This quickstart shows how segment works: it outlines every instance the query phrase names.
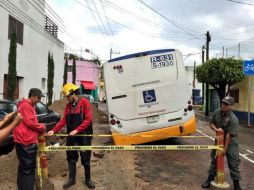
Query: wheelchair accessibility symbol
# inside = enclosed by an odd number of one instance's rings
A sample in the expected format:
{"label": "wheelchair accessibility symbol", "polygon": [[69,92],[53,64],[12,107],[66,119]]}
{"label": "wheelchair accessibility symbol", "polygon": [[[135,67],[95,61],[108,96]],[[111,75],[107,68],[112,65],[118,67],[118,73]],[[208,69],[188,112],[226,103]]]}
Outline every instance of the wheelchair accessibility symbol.
{"label": "wheelchair accessibility symbol", "polygon": [[153,90],[146,90],[148,91],[143,91],[144,104],[145,103],[157,102],[156,101],[155,91]]}

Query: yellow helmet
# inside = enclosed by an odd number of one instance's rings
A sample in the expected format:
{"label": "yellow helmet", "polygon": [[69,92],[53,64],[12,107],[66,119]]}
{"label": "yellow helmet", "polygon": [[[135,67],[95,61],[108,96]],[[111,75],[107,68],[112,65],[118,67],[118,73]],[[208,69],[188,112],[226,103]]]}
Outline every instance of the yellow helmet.
{"label": "yellow helmet", "polygon": [[79,89],[79,87],[78,87],[72,83],[66,83],[63,87],[62,89],[64,96],[68,96],[75,91]]}

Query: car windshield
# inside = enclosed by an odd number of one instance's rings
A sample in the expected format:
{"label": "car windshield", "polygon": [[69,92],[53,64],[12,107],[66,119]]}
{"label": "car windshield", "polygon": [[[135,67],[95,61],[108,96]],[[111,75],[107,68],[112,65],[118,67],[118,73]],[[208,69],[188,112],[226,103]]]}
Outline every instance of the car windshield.
{"label": "car windshield", "polygon": [[0,102],[0,115],[5,115],[12,112],[17,110],[16,105],[15,103],[5,102]]}
{"label": "car windshield", "polygon": [[89,96],[89,100],[90,102],[94,102],[94,97],[90,95]]}

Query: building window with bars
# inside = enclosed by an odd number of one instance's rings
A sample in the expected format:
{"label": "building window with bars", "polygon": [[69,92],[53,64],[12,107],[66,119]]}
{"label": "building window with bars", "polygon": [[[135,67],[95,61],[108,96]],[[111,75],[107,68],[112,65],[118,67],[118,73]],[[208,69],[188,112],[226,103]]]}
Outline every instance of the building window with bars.
{"label": "building window with bars", "polygon": [[55,37],[57,38],[58,36],[58,27],[49,17],[45,16],[45,30]]}
{"label": "building window with bars", "polygon": [[16,19],[10,15],[9,16],[9,22],[8,37],[9,41],[11,38],[12,33],[15,32],[16,34],[16,40],[18,44],[23,45],[23,36],[24,24]]}
{"label": "building window with bars", "polygon": [[41,85],[41,89],[45,89],[46,83],[46,78],[42,78]]}

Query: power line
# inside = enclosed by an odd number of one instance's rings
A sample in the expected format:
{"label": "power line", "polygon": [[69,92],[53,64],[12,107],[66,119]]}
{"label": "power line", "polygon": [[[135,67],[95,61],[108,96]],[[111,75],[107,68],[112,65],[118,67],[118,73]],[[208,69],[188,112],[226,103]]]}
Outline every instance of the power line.
{"label": "power line", "polygon": [[[51,7],[48,3],[44,0],[45,6],[45,8],[49,10],[54,16],[57,20],[59,20],[60,23],[64,23],[64,22],[61,18]],[[40,0],[38,0],[41,2],[42,5],[44,3]],[[65,27],[64,24],[63,26]]]}
{"label": "power line", "polygon": [[[60,17],[51,7],[48,3],[47,4],[45,0],[46,10],[47,10],[53,14],[55,15],[53,16],[57,19],[58,17],[58,21],[61,23],[63,23],[63,21]],[[63,34],[65,34],[70,37],[72,38],[76,38],[78,36],[74,36],[67,31],[68,30],[64,24],[61,24],[64,26],[62,27],[64,31]],[[81,45],[79,44],[78,46],[75,41],[75,43],[73,42],[75,45],[80,47]],[[43,4],[44,3],[40,1],[44,1],[42,0],[38,0]],[[77,40],[80,41],[80,39]]]}
{"label": "power line", "polygon": [[[34,0],[32,1],[38,6],[36,6],[31,2],[29,1],[31,0],[27,0],[28,3],[34,7],[37,11],[37,13],[40,13],[43,17],[43,19],[46,15],[45,14],[45,10],[39,6],[39,4]],[[64,32],[60,30],[62,30],[61,26],[59,27],[58,27],[61,32]],[[41,11],[42,9],[42,13]]]}
{"label": "power line", "polygon": [[253,31],[254,29],[252,29],[246,30],[242,32],[236,31],[233,31],[239,29],[239,28],[240,27],[249,28],[250,27],[254,27],[254,26],[252,23],[251,25],[239,26],[238,25],[238,28],[230,29],[228,31],[224,31],[216,32],[216,34],[226,34],[224,33],[229,34],[227,33],[235,34],[239,34],[243,33],[242,34],[246,32]]}
{"label": "power line", "polygon": [[[103,0],[100,0],[101,5],[106,19],[108,27],[113,38],[114,38],[114,34],[113,34],[109,21],[106,11],[104,7],[104,5],[102,1]],[[117,44],[115,45],[119,48],[117,49],[120,49]]]}
{"label": "power line", "polygon": [[118,5],[115,4],[110,2],[107,0],[103,0],[107,6],[108,6],[118,11],[123,14],[126,13],[139,21],[149,25],[157,28],[161,28],[163,30],[176,33],[178,34],[179,32],[180,31],[176,30],[169,29],[163,25],[159,23],[157,23],[147,19],[148,18],[141,17],[134,13],[130,12],[130,11],[118,6]]}
{"label": "power line", "polygon": [[[111,21],[117,24],[122,26],[123,27],[133,31],[149,37],[160,39],[168,40],[174,38],[179,38],[181,41],[184,37],[185,38],[187,37],[179,36],[180,37],[175,36],[171,37],[171,36],[166,37],[162,37],[157,35],[151,35],[144,32],[139,31],[130,27],[119,22],[111,18],[109,18]],[[82,3],[77,1],[78,0],[73,0],[75,1],[79,4],[80,4],[86,8],[89,9],[88,7],[83,4]],[[195,36],[193,37],[195,38],[190,38],[187,40],[200,39],[199,37]],[[96,11],[92,9],[90,9],[92,11],[97,13],[98,15],[98,11]],[[101,29],[100,30],[101,32]]]}
{"label": "power line", "polygon": [[[65,31],[65,27],[66,28],[64,24],[63,23],[62,19],[54,12],[53,11],[50,6],[49,9],[46,5],[46,1],[44,5],[43,2],[40,1],[42,0],[37,1],[39,0],[36,1],[41,2],[39,3],[43,6],[42,7],[35,1],[37,0],[33,0],[38,6],[39,8],[40,6],[41,10],[50,17],[51,14],[53,16],[51,17],[55,17],[50,19],[54,19],[55,18],[57,23],[59,26],[60,27]],[[45,13],[45,10],[49,12],[49,13],[48,15],[46,11]]]}
{"label": "power line", "polygon": [[0,6],[8,12],[13,15],[17,18],[24,23],[25,23],[31,28],[35,30],[42,35],[50,40],[56,41],[56,42],[62,46],[63,46],[63,42],[62,42],[58,39],[45,31],[43,27],[37,22],[35,20],[28,16],[21,10],[15,5],[8,0],[6,1],[0,1]]}
{"label": "power line", "polygon": [[[92,15],[92,16],[94,19],[96,23],[96,24],[100,30],[103,37],[106,39],[106,37],[104,33],[103,28],[102,30],[98,22],[97,21],[97,20],[89,4],[87,0],[85,0],[88,8],[90,12]],[[77,0],[75,0],[76,2],[84,6],[83,3],[82,3]]]}
{"label": "power line", "polygon": [[[92,2],[96,11],[97,14],[100,22],[103,28],[106,35],[109,36],[108,32],[101,17],[98,10],[96,5],[94,1],[92,0]],[[86,1],[87,1],[88,0],[86,0]]]}
{"label": "power line", "polygon": [[[165,38],[160,37],[156,36],[153,36],[148,34],[144,32],[139,31],[132,28],[117,21],[113,19],[109,18],[111,21],[117,23],[117,24],[122,26],[130,30],[134,31],[143,35],[144,35],[155,38],[163,39],[167,40],[169,40],[167,39],[171,37]],[[83,6],[91,11],[96,13],[99,14],[98,11],[93,10],[89,5],[89,7],[84,5],[84,4],[78,1],[79,0],[74,0],[74,1]],[[194,36],[195,37],[190,39],[190,40],[195,39],[199,39],[198,37]],[[100,31],[100,32],[104,34],[100,27],[98,27]],[[183,37],[178,37],[181,39],[183,39]],[[105,35],[104,36],[105,38]]]}
{"label": "power line", "polygon": [[243,39],[231,38],[226,38],[218,36],[214,38],[218,38],[222,40],[234,41],[232,40],[237,41],[243,41],[254,40],[254,37],[246,39],[247,38]]}
{"label": "power line", "polygon": [[[100,31],[103,37],[106,39],[106,35],[105,35],[103,30],[100,26],[94,14],[94,12],[98,14],[99,14],[99,12],[92,9],[89,4],[87,0],[85,0],[87,5],[87,6],[80,2],[81,1],[75,0],[74,0],[76,3],[88,9],[89,9],[89,10],[92,15],[92,16],[94,19],[96,23],[96,24]],[[111,47],[109,46],[111,45],[107,44],[109,48]]]}
{"label": "power line", "polygon": [[[38,10],[38,8],[37,8],[32,4],[34,3],[32,3],[28,0],[28,3],[32,5],[37,11],[39,11],[40,14],[44,17],[45,16],[44,13],[40,12],[42,11]],[[33,21],[33,23],[37,23],[38,26],[42,28],[43,31],[45,31],[44,28],[45,27],[43,27],[39,24],[35,20],[30,17],[29,16],[30,21],[32,19]],[[60,31],[67,34],[68,36],[73,37],[71,34],[62,27],[64,31],[64,32],[59,29]],[[35,2],[43,12],[45,12],[45,10]],[[57,14],[56,17],[59,17],[60,20],[62,20]],[[25,14],[22,10],[19,9],[21,12]],[[50,7],[46,2],[45,2],[48,7]],[[53,11],[53,10],[51,7],[50,9]],[[10,3],[13,5],[11,2]],[[10,0],[6,0],[8,1]]]}
{"label": "power line", "polygon": [[[37,3],[38,3],[33,0],[33,2],[35,2],[37,6],[39,6],[37,7],[32,2],[30,2],[30,0],[27,0],[27,1],[30,5],[33,6],[38,12],[36,12],[41,14],[43,16],[43,19],[45,17],[45,10],[40,7]],[[62,30],[59,28],[59,30]],[[42,12],[41,12],[42,9]],[[39,8],[38,7],[39,7]]]}
{"label": "power line", "polygon": [[254,4],[243,2],[238,1],[234,0],[228,0],[228,1],[240,4],[249,5],[250,6],[254,6]]}
{"label": "power line", "polygon": [[150,6],[143,1],[142,0],[138,0],[138,1],[154,12],[166,20],[171,23],[178,28],[187,34],[195,38],[194,35],[186,30],[181,26],[175,22],[165,16]]}
{"label": "power line", "polygon": [[[107,30],[105,25],[104,24],[103,19],[102,21],[101,15],[100,15],[96,5],[94,1],[95,0],[92,0],[94,6],[100,21],[105,32],[107,36],[108,37],[110,37],[110,35]],[[108,38],[108,39],[111,46],[112,48],[114,46],[111,40]]]}
{"label": "power line", "polygon": [[106,17],[107,24],[112,36],[113,36],[113,33],[110,25],[109,22],[106,12],[104,6],[102,2],[102,0],[100,0],[101,5],[103,9],[105,17]]}

